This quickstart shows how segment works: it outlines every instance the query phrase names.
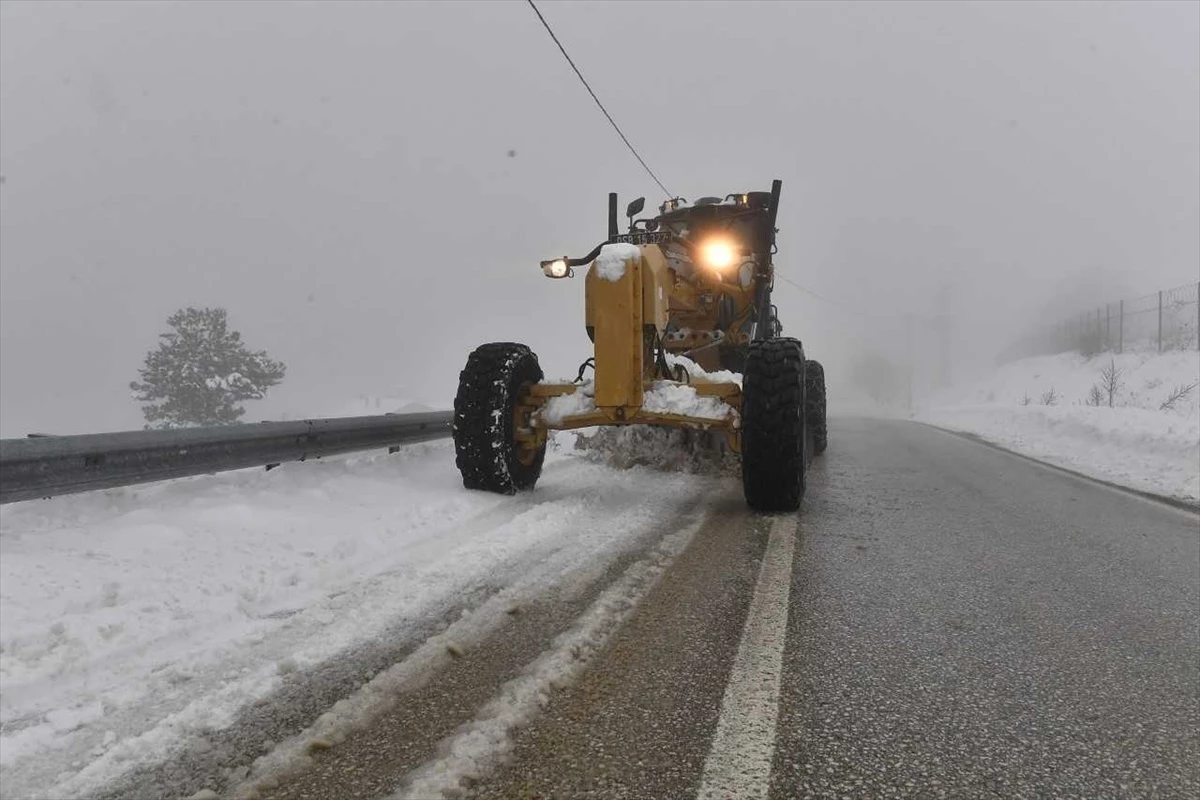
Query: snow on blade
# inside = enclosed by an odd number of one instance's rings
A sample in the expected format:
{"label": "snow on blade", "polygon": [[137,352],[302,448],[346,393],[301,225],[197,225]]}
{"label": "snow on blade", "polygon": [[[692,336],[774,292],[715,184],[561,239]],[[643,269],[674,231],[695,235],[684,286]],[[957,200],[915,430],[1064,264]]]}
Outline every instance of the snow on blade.
{"label": "snow on blade", "polygon": [[574,392],[549,398],[540,412],[538,418],[548,424],[562,424],[567,418],[588,413],[596,410],[594,395],[594,382],[589,381],[579,385]]}
{"label": "snow on blade", "polygon": [[667,413],[720,421],[736,413],[733,408],[719,398],[699,395],[694,387],[684,384],[662,381],[655,383],[650,391],[645,393],[642,408],[646,411],[656,413]]}
{"label": "snow on blade", "polygon": [[725,383],[734,383],[741,387],[742,383],[742,375],[728,370],[721,370],[714,372],[708,372],[691,359],[684,356],[667,353],[665,356],[668,366],[673,369],[677,366],[682,366],[691,377],[710,382]]}
{"label": "snow on blade", "polygon": [[624,276],[627,261],[634,259],[640,259],[641,253],[639,246],[625,243],[605,244],[594,262],[594,266],[598,277],[606,281],[617,282]]}
{"label": "snow on blade", "polygon": [[[658,381],[644,395],[642,408],[647,412],[679,414],[716,421],[720,421],[737,412],[718,398],[699,395],[693,386],[665,381]],[[574,392],[549,398],[540,413],[539,419],[548,424],[560,424],[569,418],[595,411],[594,382],[587,382],[579,386]]]}
{"label": "snow on blade", "polygon": [[[644,396],[643,409],[650,412],[679,414],[717,421],[723,420],[737,412],[724,402],[714,397],[700,396],[693,386],[669,381],[657,381]],[[549,398],[539,414],[539,419],[548,424],[560,424],[568,418],[596,411],[594,381],[587,381],[579,385],[574,392]],[[709,382],[732,383],[741,386],[743,376],[729,371],[707,372],[692,360],[682,356],[666,354],[666,360],[669,367],[682,366],[690,377]]]}

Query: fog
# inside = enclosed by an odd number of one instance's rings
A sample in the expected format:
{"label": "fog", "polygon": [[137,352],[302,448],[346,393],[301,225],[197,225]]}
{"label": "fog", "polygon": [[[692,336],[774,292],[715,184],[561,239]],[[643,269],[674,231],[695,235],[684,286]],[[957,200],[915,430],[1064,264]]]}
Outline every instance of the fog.
{"label": "fog", "polygon": [[[263,401],[249,405],[248,420],[332,413],[360,394],[385,394],[448,408],[466,353],[483,341],[516,340],[535,348],[550,376],[572,375],[587,354],[581,281],[548,281],[537,260],[589,251],[606,234],[606,192],[661,202],[662,194],[621,143],[524,2],[290,3],[0,2],[0,435],[140,428],[142,416],[127,387],[172,311],[186,305],[222,305],[250,344],[287,363],[289,377]],[[782,178],[779,272],[775,297],[786,330],[826,363],[832,386],[862,352],[929,351],[934,330],[952,336],[956,369],[977,366],[1039,319],[1050,321],[1104,301],[1198,280],[1200,260],[1200,3],[903,3],[541,3],[545,16],[635,146],[671,191],[687,198],[763,188]]]}

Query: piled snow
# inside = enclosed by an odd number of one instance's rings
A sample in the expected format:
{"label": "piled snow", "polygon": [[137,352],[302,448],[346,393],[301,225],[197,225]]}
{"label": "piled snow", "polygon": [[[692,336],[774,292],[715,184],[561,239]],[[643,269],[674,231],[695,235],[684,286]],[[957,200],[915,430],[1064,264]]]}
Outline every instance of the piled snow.
{"label": "piled snow", "polygon": [[[974,434],[1022,453],[1116,483],[1159,494],[1191,500],[1200,499],[1200,385],[1200,355],[1194,352],[1142,352],[1091,357],[1069,353],[1025,359],[1001,366],[990,375],[975,382],[937,392],[922,402],[914,417],[925,422]],[[1112,409],[1105,393],[1100,408],[1089,404],[1092,387],[1102,382],[1102,371],[1111,365],[1121,372]],[[1175,390],[1192,384],[1194,388],[1171,409],[1160,408]]]}
{"label": "piled snow", "polygon": [[742,375],[731,371],[723,370],[712,372],[707,372],[690,358],[667,353],[666,357],[667,365],[673,369],[677,366],[682,366],[690,376],[707,382],[734,383],[740,387],[742,383]]}
{"label": "piled snow", "polygon": [[576,434],[575,448],[591,460],[621,470],[636,467],[645,467],[665,472],[716,475],[737,475],[740,468],[740,460],[727,446],[724,433],[719,431],[640,425],[589,428]]}
{"label": "piled snow", "polygon": [[[718,398],[699,395],[693,386],[658,380],[644,395],[642,408],[649,412],[678,414],[719,421],[737,413],[732,408]],[[549,398],[539,414],[539,419],[548,424],[555,425],[563,423],[568,418],[596,411],[594,382],[589,381],[581,384],[574,392]]]}
{"label": "piled snow", "polygon": [[[724,402],[714,397],[699,395],[693,387],[668,381],[658,381],[644,394],[643,409],[650,412],[679,414],[718,421],[737,413]],[[538,417],[548,424],[560,424],[568,418],[596,411],[594,381],[587,381],[579,385],[574,392],[549,398]],[[741,375],[728,371],[707,372],[693,361],[685,357],[666,354],[666,360],[669,367],[682,366],[691,377],[710,382],[742,383]]]}
{"label": "piled snow", "polygon": [[581,458],[550,453],[537,492],[510,497],[463,490],[450,441],[444,441],[408,447],[396,455],[374,454],[194,478],[3,506],[0,511],[0,769],[6,796],[63,798],[81,795],[128,771],[153,762],[201,731],[227,727],[242,708],[277,689],[288,674],[313,666],[394,626],[438,617],[473,592],[528,580],[545,563],[556,576],[637,540],[675,516],[681,497],[694,491],[686,476],[616,473]]}
{"label": "piled snow", "polygon": [[594,262],[597,278],[612,282],[617,282],[624,276],[627,261],[641,258],[640,248],[636,245],[624,243],[604,245]]}
{"label": "piled snow", "polygon": [[539,419],[549,424],[560,424],[567,418],[592,412],[596,410],[594,395],[595,388],[592,380],[579,385],[574,392],[549,398],[539,414]]}

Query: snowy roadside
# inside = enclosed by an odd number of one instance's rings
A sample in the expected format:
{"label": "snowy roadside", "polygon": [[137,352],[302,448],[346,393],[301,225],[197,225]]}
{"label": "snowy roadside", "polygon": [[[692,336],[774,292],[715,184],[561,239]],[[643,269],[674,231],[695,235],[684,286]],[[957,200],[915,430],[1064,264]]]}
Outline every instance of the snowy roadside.
{"label": "snowy roadside", "polygon": [[449,441],[412,446],[393,456],[376,454],[288,466],[269,472],[251,470],[6,506],[0,510],[0,754],[5,791],[32,797],[75,797],[165,755],[190,733],[229,726],[240,709],[271,692],[292,672],[316,664],[403,621],[417,622],[449,612],[463,602],[528,578],[534,565],[552,562],[558,570],[607,560],[672,519],[682,496],[702,490],[694,476],[615,471],[570,455],[551,455],[537,491],[512,498],[462,490]]}
{"label": "snowy roadside", "polygon": [[[1088,358],[1075,353],[1026,359],[1004,365],[980,381],[940,391],[922,402],[912,418],[941,427],[969,433],[1026,455],[1132,488],[1184,500],[1200,501],[1200,385],[1200,357],[1195,352],[1134,352]],[[1109,408],[1104,369],[1116,368],[1112,383],[1113,406]],[[1193,387],[1168,408],[1161,406],[1187,385]]]}

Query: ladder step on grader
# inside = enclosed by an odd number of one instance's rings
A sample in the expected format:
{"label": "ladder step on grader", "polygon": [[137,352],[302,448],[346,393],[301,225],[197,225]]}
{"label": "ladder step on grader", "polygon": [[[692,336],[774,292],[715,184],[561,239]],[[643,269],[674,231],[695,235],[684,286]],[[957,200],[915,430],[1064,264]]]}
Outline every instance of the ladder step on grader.
{"label": "ladder step on grader", "polygon": [[[795,511],[803,498],[809,461],[827,446],[824,368],[806,357],[800,340],[784,336],[772,301],[776,224],[782,181],[775,180],[770,192],[749,192],[688,202],[679,197],[664,202],[655,216],[637,218],[646,205],[643,197],[628,204],[628,232],[618,230],[617,195],[609,194],[608,239],[582,258],[560,257],[540,263],[545,276],[556,279],[573,278],[576,268],[585,267],[585,327],[594,349],[573,383],[547,383],[534,351],[524,344],[504,342],[481,345],[469,355],[455,398],[453,432],[457,464],[466,488],[509,494],[533,488],[539,478],[550,432],[600,426],[651,425],[723,432],[730,449],[740,455],[744,495],[749,506],[758,511]],[[583,380],[588,367],[594,371],[591,380]]]}

